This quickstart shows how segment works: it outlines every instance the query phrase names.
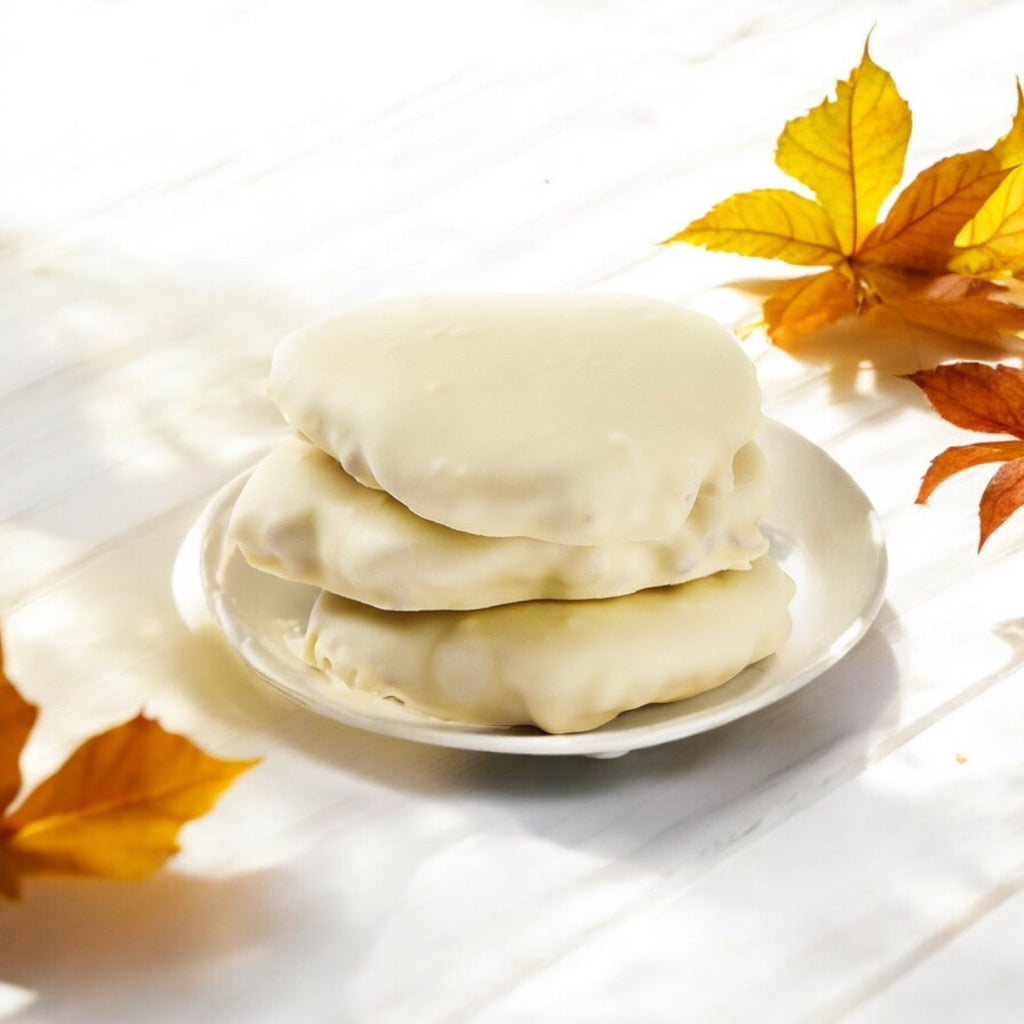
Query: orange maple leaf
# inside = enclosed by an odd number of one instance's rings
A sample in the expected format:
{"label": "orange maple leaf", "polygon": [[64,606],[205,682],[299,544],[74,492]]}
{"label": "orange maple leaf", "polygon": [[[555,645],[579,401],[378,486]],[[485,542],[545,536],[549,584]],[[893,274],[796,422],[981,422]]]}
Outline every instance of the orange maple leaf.
{"label": "orange maple leaf", "polygon": [[38,711],[36,706],[26,701],[8,680],[5,671],[2,641],[0,638],[0,815],[5,811],[21,789],[20,755],[34,725]]}
{"label": "orange maple leaf", "polygon": [[944,419],[962,428],[980,432],[1011,435],[1015,440],[983,442],[946,449],[932,461],[921,483],[916,502],[924,504],[937,486],[953,475],[966,469],[988,463],[1004,463],[985,487],[979,506],[980,531],[978,549],[1024,502],[1024,371],[1013,367],[962,361],[911,374],[906,377],[921,388],[934,408]]}
{"label": "orange maple leaf", "polygon": [[1024,330],[1024,304],[1015,298],[1018,290],[985,279],[950,273],[930,274],[916,270],[878,264],[861,267],[862,277],[878,300],[899,312],[907,320],[940,331],[995,344],[1011,334]]}
{"label": "orange maple leaf", "polygon": [[221,793],[255,761],[220,759],[205,753],[185,737],[165,731],[157,722],[142,715],[84,741],[50,777],[42,782],[11,811],[5,814],[21,787],[19,759],[35,722],[37,708],[25,701],[4,674],[0,675],[0,895],[17,898],[23,877],[51,872],[136,880],[152,873],[178,850],[177,833],[186,822],[207,812]]}
{"label": "orange maple leaf", "polygon": [[790,346],[812,332],[877,304],[889,305],[908,321],[978,340],[997,342],[1024,329],[1024,298],[1002,280],[1024,270],[1024,167],[1024,100],[1018,83],[1018,109],[1009,132],[990,148],[947,156],[921,172],[898,196],[883,221],[877,223],[882,204],[901,179],[912,122],[910,110],[887,71],[873,63],[866,43],[860,64],[836,88],[835,96],[785,125],[774,154],[779,167],[813,193],[814,199],[786,189],[760,189],[731,196],[667,240],[807,266],[827,266],[827,271],[786,281],[763,305],[768,334],[777,345]]}

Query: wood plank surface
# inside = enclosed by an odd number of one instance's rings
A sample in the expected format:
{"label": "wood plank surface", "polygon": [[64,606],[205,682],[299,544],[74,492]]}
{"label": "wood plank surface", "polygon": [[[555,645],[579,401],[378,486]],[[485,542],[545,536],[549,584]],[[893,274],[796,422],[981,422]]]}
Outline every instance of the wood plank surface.
{"label": "wood plank surface", "polygon": [[750,338],[769,414],[807,435],[853,475],[880,513],[891,562],[886,602],[873,629],[848,657],[796,695],[716,730],[613,760],[520,757],[444,749],[376,736],[317,717],[274,694],[243,667],[212,628],[189,629],[173,587],[177,549],[211,493],[269,448],[286,429],[264,390],[272,345],[288,330],[356,301],[421,290],[630,290],[694,306],[737,328],[758,317],[758,295],[732,285],[785,272],[762,262],[656,244],[735,190],[786,183],[771,158],[782,124],[821,100],[858,61],[869,30],[873,57],[892,72],[915,114],[907,175],[947,152],[986,146],[1008,129],[1023,68],[1020,1],[708,3],[691,0],[509,0],[494,4],[240,0],[170,3],[11,0],[0,13],[0,458],[0,612],[10,675],[43,713],[22,765],[30,782],[45,776],[83,736],[144,710],[223,756],[262,758],[183,839],[183,852],[153,880],[133,885],[49,879],[30,882],[20,903],[0,906],[0,1019],[26,1024],[72,1021],[317,1021],[368,1024],[570,1022],[1014,1022],[1024,1019],[1024,974],[1016,966],[1024,932],[1024,527],[1015,518],[977,554],[978,474],[944,485],[925,509],[912,502],[929,459],[965,435],[942,423],[900,374],[950,358],[998,358],[1000,353],[892,324],[885,332],[848,325],[797,356]]}

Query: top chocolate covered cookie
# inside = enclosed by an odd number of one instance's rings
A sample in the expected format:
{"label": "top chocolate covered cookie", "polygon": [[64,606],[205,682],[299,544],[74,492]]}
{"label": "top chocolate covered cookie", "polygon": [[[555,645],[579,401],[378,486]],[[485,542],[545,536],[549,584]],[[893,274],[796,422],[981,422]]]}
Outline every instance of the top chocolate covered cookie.
{"label": "top chocolate covered cookie", "polygon": [[760,394],[753,365],[727,330],[705,316],[647,297],[577,294],[552,296],[439,294],[382,301],[355,309],[286,337],[275,350],[269,390],[287,420],[364,485],[383,489],[422,518],[482,536],[522,536],[573,544],[655,539],[680,528],[699,493],[730,490],[733,458],[760,424]]}

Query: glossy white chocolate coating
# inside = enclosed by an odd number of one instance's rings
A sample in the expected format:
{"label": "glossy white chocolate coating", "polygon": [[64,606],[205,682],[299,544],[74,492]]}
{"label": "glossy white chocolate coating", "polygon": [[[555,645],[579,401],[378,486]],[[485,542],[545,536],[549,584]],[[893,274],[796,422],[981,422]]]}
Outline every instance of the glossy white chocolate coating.
{"label": "glossy white chocolate coating", "polygon": [[337,679],[337,685],[394,698],[427,715],[458,722],[491,725],[534,724],[553,734],[594,729],[630,708],[689,697],[724,683],[748,665],[776,651],[790,633],[789,603],[794,584],[767,555],[746,571],[725,572],[672,587],[645,590],[628,596],[592,601],[534,601],[472,611],[386,612],[323,592],[314,606],[307,631],[306,658]]}
{"label": "glossy white chocolate coating", "polygon": [[483,537],[454,530],[416,516],[384,492],[359,485],[330,456],[300,438],[288,439],[258,464],[234,506],[229,530],[249,562],[255,567],[381,608],[397,610],[474,608],[540,598],[577,599],[617,596],[644,588],[678,583],[726,569],[744,569],[767,549],[767,542],[757,525],[771,498],[767,464],[756,443],[745,444],[733,461],[734,489],[726,494],[701,494],[684,524],[664,539],[581,546],[524,538]]}
{"label": "glossy white chocolate coating", "polygon": [[465,532],[488,536],[531,537],[570,545],[649,540],[677,532],[699,494],[731,490],[733,457],[751,438],[760,421],[759,390],[753,366],[731,335],[711,319],[662,301],[633,296],[576,294],[547,296],[442,294],[383,301],[349,311],[283,339],[274,354],[269,390],[288,421],[364,485],[383,489],[419,516]]}

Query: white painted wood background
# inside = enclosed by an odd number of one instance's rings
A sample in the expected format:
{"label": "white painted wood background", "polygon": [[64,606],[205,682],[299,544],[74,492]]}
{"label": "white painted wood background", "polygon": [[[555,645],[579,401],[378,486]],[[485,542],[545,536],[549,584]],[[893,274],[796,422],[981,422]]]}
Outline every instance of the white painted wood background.
{"label": "white painted wood background", "polygon": [[1008,127],[1024,62],[1020,1],[703,3],[698,0],[408,0],[7,1],[0,6],[0,602],[11,676],[44,709],[24,767],[37,780],[83,736],[144,709],[220,754],[264,759],[183,835],[184,852],[153,881],[129,885],[53,880],[30,882],[21,904],[0,906],[0,1019],[29,1024],[70,1021],[337,1021],[345,1024],[678,1021],[1016,1022],[1024,1018],[1024,523],[1015,518],[976,556],[977,475],[944,486],[927,509],[912,505],[918,480],[932,455],[968,438],[941,423],[896,373],[981,351],[907,330],[835,332],[797,360],[752,339],[770,413],[819,443],[857,478],[880,510],[892,559],[888,600],[874,629],[846,660],[793,698],[709,734],[615,760],[518,758],[436,749],[359,733],[293,707],[258,686],[212,633],[189,633],[172,604],[170,577],[177,545],[210,492],[266,449],[283,428],[262,387],[272,345],[287,330],[353,301],[427,289],[627,289],[691,304],[737,326],[757,314],[757,301],[728,283],[781,272],[769,265],[656,243],[735,190],[784,183],[771,156],[782,123],[819,101],[858,62],[865,35],[915,112],[907,174],[954,150],[987,145]]}

